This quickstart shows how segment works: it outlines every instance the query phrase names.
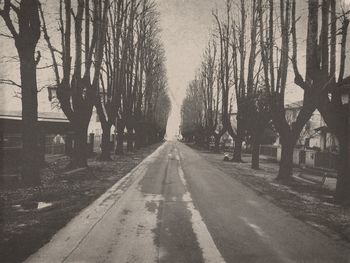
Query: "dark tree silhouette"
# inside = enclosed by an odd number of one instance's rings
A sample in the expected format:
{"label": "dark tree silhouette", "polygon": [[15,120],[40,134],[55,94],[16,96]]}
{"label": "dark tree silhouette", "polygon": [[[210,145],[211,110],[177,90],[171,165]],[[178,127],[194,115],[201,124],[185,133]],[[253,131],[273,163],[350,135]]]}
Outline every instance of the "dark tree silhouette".
{"label": "dark tree silhouette", "polygon": [[224,133],[228,132],[231,137],[238,140],[237,136],[232,127],[230,117],[231,107],[230,98],[231,78],[231,74],[232,60],[230,56],[230,39],[232,31],[231,30],[231,12],[232,4],[230,0],[226,1],[225,19],[221,21],[217,13],[213,13],[213,15],[217,24],[218,38],[219,52],[218,65],[218,85],[220,89],[221,97],[221,118],[222,128],[219,133],[216,137],[216,145]]}
{"label": "dark tree silhouette", "polygon": [[[39,185],[40,181],[39,160],[40,162],[38,143],[38,134],[39,134],[37,118],[38,118],[37,84],[36,67],[40,57],[40,52],[35,59],[35,50],[41,34],[40,24],[39,7],[40,4],[38,0],[26,0],[18,1],[4,0],[3,7],[0,11],[0,15],[3,19],[14,40],[19,57],[20,65],[21,91],[22,107],[22,151],[21,174],[24,183],[28,185]],[[15,15],[18,22],[17,30],[12,18],[12,13]]]}
{"label": "dark tree silhouette", "polygon": [[[276,6],[274,0],[263,1],[259,0],[258,5],[260,32],[261,58],[262,58],[264,77],[264,83],[268,93],[269,107],[271,111],[271,115],[274,125],[280,136],[280,141],[282,148],[280,167],[278,175],[278,179],[285,180],[290,180],[292,175],[293,167],[293,151],[297,141],[303,128],[316,108],[312,102],[310,94],[304,91],[304,98],[303,105],[299,113],[295,122],[289,124],[285,114],[285,95],[289,63],[290,43],[290,33],[294,26],[292,22],[292,10],[295,5],[295,0],[280,0],[279,5],[280,9],[279,12],[275,10]],[[281,29],[281,35],[280,44],[278,44],[278,38],[275,31],[276,15]],[[295,55],[296,49],[294,49],[293,58]],[[263,22],[268,20],[268,25]],[[297,78],[294,80],[297,82]]]}
{"label": "dark tree silhouette", "polygon": [[188,87],[186,92],[186,96],[183,102],[181,109],[181,131],[183,136],[185,140],[190,142],[194,141],[199,145],[203,144],[204,125],[205,121],[204,120],[203,94],[200,85],[200,80],[196,79],[191,81]]}
{"label": "dark tree silhouette", "polygon": [[[63,75],[61,79],[55,69],[57,85],[57,95],[61,108],[70,122],[74,133],[74,146],[70,166],[75,167],[82,167],[87,166],[88,149],[87,148],[87,131],[93,108],[96,102],[99,85],[106,31],[107,29],[108,12],[110,8],[109,0],[104,1],[100,0],[92,0],[92,7],[89,0],[78,0],[75,11],[70,0],[60,0],[59,15],[62,51]],[[73,74],[71,74],[72,54],[71,50],[72,26],[72,17],[74,24],[74,67]],[[47,42],[55,65],[56,57],[55,59],[56,50],[53,46],[48,37],[47,29],[44,28]],[[85,52],[85,56],[83,59],[83,46]]]}
{"label": "dark tree silhouette", "polygon": [[217,81],[217,63],[216,59],[217,53],[217,44],[214,38],[213,40],[209,41],[206,49],[203,55],[203,59],[199,74],[199,79],[201,88],[203,95],[204,117],[205,118],[204,125],[207,147],[209,147],[210,142],[213,135],[216,141],[215,148],[217,152],[219,149],[219,142],[220,138],[215,138],[220,135],[215,132],[218,126],[219,112],[219,104],[220,92],[219,85],[216,85]]}
{"label": "dark tree silhouette", "polygon": [[[350,173],[348,143],[349,134],[348,125],[348,105],[343,105],[342,100],[342,93],[349,93],[346,89],[350,83],[350,77],[345,77],[345,64],[347,40],[347,34],[349,23],[348,12],[343,11],[338,17],[337,12],[337,1],[333,0],[309,0],[308,5],[308,29],[306,47],[306,71],[304,80],[299,72],[297,61],[297,51],[296,30],[294,25],[292,32],[293,38],[293,65],[296,82],[304,91],[307,96],[304,101],[316,106],[320,112],[331,132],[336,135],[340,148],[338,173],[335,197],[338,202],[350,204]],[[295,2],[293,2],[293,15],[292,19],[294,24],[296,23]],[[339,63],[337,66],[337,56],[339,54]],[[337,47],[337,42],[340,42],[339,49]]]}

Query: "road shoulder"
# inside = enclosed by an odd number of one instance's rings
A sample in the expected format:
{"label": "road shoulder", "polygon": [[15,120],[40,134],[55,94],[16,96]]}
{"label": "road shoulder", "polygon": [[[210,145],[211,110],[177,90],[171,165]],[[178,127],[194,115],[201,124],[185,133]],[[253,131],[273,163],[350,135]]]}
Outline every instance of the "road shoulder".
{"label": "road shoulder", "polygon": [[[156,144],[141,149],[132,153],[128,153],[123,156],[113,156],[113,161],[109,162],[100,162],[93,159],[89,159],[89,169],[69,175],[65,175],[61,169],[53,169],[49,167],[43,170],[43,185],[39,188],[0,188],[2,210],[1,208],[1,224],[2,238],[0,241],[0,253],[2,262],[21,262],[30,255],[36,251],[50,240],[54,234],[98,198],[112,186],[127,174],[145,158],[161,145]],[[36,208],[29,207],[24,205],[33,203],[38,204]]]}
{"label": "road shoulder", "polygon": [[284,184],[275,180],[277,173],[277,165],[261,162],[261,170],[255,171],[250,168],[249,158],[245,158],[246,163],[223,162],[223,154],[214,153],[201,149],[195,149],[202,157],[226,174],[242,183],[252,189],[261,196],[278,206],[296,218],[303,221],[324,234],[347,247],[350,247],[350,209],[339,206],[333,202],[333,191],[326,186],[299,180]]}

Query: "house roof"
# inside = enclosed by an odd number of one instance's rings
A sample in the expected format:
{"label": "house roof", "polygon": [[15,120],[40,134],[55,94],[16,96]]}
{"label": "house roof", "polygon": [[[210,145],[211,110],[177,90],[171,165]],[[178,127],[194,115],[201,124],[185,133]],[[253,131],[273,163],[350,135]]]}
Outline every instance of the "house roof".
{"label": "house roof", "polygon": [[[65,115],[64,116],[63,112],[57,112],[51,111],[53,112],[38,112],[38,121],[55,122],[69,122]],[[12,110],[0,109],[0,119],[19,120],[23,119],[22,118],[22,114],[21,111]]]}

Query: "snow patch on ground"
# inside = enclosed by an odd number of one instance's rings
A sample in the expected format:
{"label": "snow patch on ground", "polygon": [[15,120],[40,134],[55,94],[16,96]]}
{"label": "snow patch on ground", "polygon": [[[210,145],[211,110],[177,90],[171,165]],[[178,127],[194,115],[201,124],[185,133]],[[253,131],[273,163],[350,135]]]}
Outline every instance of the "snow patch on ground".
{"label": "snow patch on ground", "polygon": [[186,205],[188,210],[191,214],[191,223],[199,245],[202,250],[204,262],[207,263],[226,263],[216,246],[201,216],[199,211],[195,207],[191,195],[188,190],[187,184],[184,173],[181,167],[180,159],[179,154],[177,149],[175,149],[176,158],[179,162],[178,169],[178,173],[181,181],[185,187],[186,191],[182,198]]}

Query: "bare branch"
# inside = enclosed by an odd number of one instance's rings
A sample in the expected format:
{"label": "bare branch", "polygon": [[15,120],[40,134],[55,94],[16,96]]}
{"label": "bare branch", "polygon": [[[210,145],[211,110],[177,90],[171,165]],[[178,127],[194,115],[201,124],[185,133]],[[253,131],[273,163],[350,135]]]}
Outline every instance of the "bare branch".
{"label": "bare branch", "polygon": [[47,29],[46,23],[44,15],[41,4],[39,5],[39,9],[42,21],[42,27],[44,35],[44,39],[45,39],[51,54],[52,59],[53,63],[52,65],[54,70],[56,80],[56,84],[59,84],[60,80],[60,79],[57,62],[55,55],[55,53],[54,53],[56,49],[53,47],[48,34]]}
{"label": "bare branch", "polygon": [[10,35],[2,33],[0,33],[0,36],[5,37],[10,39],[14,39],[14,37]]}
{"label": "bare branch", "polygon": [[300,73],[298,68],[297,61],[297,46],[296,27],[296,22],[297,24],[296,15],[296,4],[295,0],[293,0],[292,3],[292,24],[291,29],[293,42],[292,40],[293,50],[293,52],[292,59],[291,59],[295,76],[294,82],[300,87],[303,89],[307,89],[308,86],[307,86]]}
{"label": "bare branch", "polygon": [[1,11],[0,9],[0,15],[4,20],[7,27],[14,38],[17,39],[18,35],[18,34],[14,26],[10,16],[11,6],[11,0],[4,0],[4,7]]}
{"label": "bare branch", "polygon": [[0,83],[3,84],[9,85],[16,86],[20,88],[22,88],[22,86],[14,81],[12,80],[4,79],[0,79]]}
{"label": "bare branch", "polygon": [[341,48],[340,65],[338,81],[339,82],[343,81],[345,69],[346,51],[347,36],[347,32],[350,20],[346,17],[345,16],[343,21],[342,28],[342,35]]}

